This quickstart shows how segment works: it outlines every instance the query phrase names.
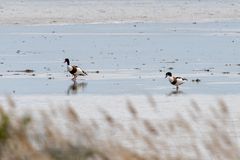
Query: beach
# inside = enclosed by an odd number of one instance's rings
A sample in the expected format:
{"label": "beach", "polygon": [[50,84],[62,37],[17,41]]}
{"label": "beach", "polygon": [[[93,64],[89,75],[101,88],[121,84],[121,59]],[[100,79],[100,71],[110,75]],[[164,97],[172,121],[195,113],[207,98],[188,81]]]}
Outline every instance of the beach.
{"label": "beach", "polygon": [[199,1],[193,0],[173,0],[169,1],[165,0],[161,1],[153,0],[143,0],[139,1],[135,0],[123,0],[119,1],[109,0],[73,0],[69,1],[65,0],[60,0],[56,1],[52,0],[49,1],[45,0],[13,0],[9,1],[1,0],[0,13],[0,24],[33,24],[37,25],[42,24],[62,24],[97,23],[117,23],[140,22],[159,22],[163,23],[174,22],[203,22],[224,21],[239,20],[240,11],[239,9],[240,4],[238,0],[233,0],[227,1],[221,0],[217,1],[211,0],[203,0]]}
{"label": "beach", "polygon": [[[11,111],[8,106],[14,106],[16,115],[33,115],[33,120],[41,123],[41,114],[46,112],[48,118],[52,120],[58,126],[64,126],[66,118],[62,116],[54,116],[49,113],[63,111],[71,105],[83,121],[96,122],[99,126],[106,127],[104,114],[108,113],[118,122],[127,128],[132,125],[132,116],[129,112],[140,119],[148,120],[154,124],[159,122],[165,124],[180,116],[189,121],[190,126],[194,128],[196,133],[202,133],[195,137],[197,142],[207,137],[208,133],[206,125],[202,124],[203,119],[207,121],[212,118],[219,123],[218,119],[230,123],[229,136],[239,147],[239,119],[240,111],[238,107],[240,94],[239,88],[240,82],[240,20],[240,2],[236,0],[226,1],[203,0],[199,1],[190,0],[174,1],[141,0],[124,0],[120,1],[108,0],[61,0],[57,1],[51,0],[14,0],[10,1],[0,0],[0,96],[0,103],[6,111]],[[78,77],[76,82],[71,81],[72,76],[68,71],[64,62],[64,58],[69,58],[71,63],[80,67],[89,74],[83,77]],[[101,136],[120,140],[125,145],[131,148],[131,143],[125,132],[119,134],[116,130],[107,132],[103,131],[99,132]],[[171,72],[175,75],[188,78],[178,91],[165,77],[166,72]],[[192,120],[192,108],[202,108],[198,116],[199,124]],[[217,158],[204,151],[202,159],[212,159]],[[222,110],[231,116],[222,118],[218,116]],[[185,138],[180,132],[179,137],[175,137],[178,142]],[[168,149],[174,152],[176,145],[172,144]],[[108,123],[114,121],[107,116]],[[139,148],[132,147],[137,153]],[[202,141],[195,144],[201,146]],[[226,103],[227,111],[223,109]],[[136,128],[142,131],[142,126]],[[65,133],[71,138],[71,133]],[[64,132],[69,130],[63,128]],[[137,112],[131,106],[136,108]]]}

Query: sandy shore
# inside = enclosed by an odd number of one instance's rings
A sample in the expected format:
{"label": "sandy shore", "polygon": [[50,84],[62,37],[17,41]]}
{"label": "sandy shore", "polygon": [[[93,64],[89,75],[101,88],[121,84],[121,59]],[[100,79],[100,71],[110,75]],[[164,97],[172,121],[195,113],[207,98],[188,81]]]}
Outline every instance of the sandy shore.
{"label": "sandy shore", "polygon": [[0,24],[68,24],[91,23],[140,22],[189,22],[193,23],[197,22],[239,20],[240,14],[240,2],[236,0],[224,1],[223,0],[217,1],[213,1],[203,0],[199,1],[191,0],[180,0],[182,1],[174,0],[169,1],[167,0],[160,1],[152,0],[117,0],[119,1],[111,0],[74,0],[70,1],[66,0],[55,1],[39,0],[35,1],[31,0],[14,0],[8,1],[4,0],[0,0]]}

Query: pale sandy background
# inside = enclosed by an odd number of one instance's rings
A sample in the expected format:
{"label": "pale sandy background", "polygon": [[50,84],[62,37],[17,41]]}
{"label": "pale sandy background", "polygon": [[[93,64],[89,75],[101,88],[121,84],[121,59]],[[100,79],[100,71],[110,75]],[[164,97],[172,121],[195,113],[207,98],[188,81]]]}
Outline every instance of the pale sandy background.
{"label": "pale sandy background", "polygon": [[65,24],[88,23],[102,23],[125,22],[199,22],[239,20],[240,18],[240,1],[236,0],[0,0],[0,24]]}

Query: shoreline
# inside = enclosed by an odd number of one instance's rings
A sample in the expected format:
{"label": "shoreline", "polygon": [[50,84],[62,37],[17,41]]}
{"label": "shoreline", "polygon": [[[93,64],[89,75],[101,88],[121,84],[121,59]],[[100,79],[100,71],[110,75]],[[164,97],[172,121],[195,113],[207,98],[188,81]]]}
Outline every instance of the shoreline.
{"label": "shoreline", "polygon": [[16,24],[12,23],[0,23],[0,27],[10,26],[14,26],[25,27],[23,26],[30,27],[39,27],[64,26],[69,26],[88,25],[123,25],[142,24],[150,24],[148,25],[154,24],[158,25],[161,24],[168,25],[172,24],[177,25],[194,25],[201,24],[199,25],[208,24],[221,24],[236,23],[240,23],[240,18],[238,19],[234,19],[218,20],[214,21],[210,20],[194,21],[180,21],[182,20],[176,21],[118,21],[100,22],[95,22],[77,23],[36,23],[32,24],[28,23],[20,23]]}
{"label": "shoreline", "polygon": [[65,0],[57,1],[47,1],[39,0],[35,1],[27,0],[15,0],[8,2],[9,1],[0,0],[0,25],[8,24],[17,25],[51,25],[74,24],[97,24],[132,23],[153,23],[176,23],[180,22],[191,23],[212,22],[235,21],[240,21],[240,4],[237,0],[226,1],[228,2],[221,1],[219,2],[202,0],[202,1],[187,0],[179,1],[175,0],[171,1],[163,0],[164,1],[144,0],[140,1],[134,0],[129,1],[127,0],[116,1],[112,0],[105,0],[101,1],[93,0],[78,1],[78,0],[69,1]]}
{"label": "shoreline", "polygon": [[90,22],[65,22],[53,23],[49,22],[43,23],[38,22],[36,23],[24,23],[26,22],[20,23],[1,23],[0,21],[0,26],[27,26],[31,27],[52,26],[65,26],[84,25],[112,25],[135,24],[194,24],[192,25],[201,24],[209,24],[228,23],[239,23],[240,21],[240,17],[239,19],[235,19],[235,18],[233,19],[223,19],[205,20],[193,21],[189,20],[183,21],[185,20],[171,20],[167,21],[167,20],[154,21],[148,20],[150,21],[139,21],[135,20],[125,21],[104,21],[94,22],[96,21]]}

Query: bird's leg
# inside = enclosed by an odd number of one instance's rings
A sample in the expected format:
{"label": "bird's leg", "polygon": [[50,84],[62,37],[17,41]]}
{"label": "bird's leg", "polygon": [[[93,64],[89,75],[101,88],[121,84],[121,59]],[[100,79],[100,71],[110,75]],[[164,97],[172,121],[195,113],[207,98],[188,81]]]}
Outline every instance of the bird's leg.
{"label": "bird's leg", "polygon": [[178,93],[179,88],[180,87],[176,86],[176,90]]}
{"label": "bird's leg", "polygon": [[74,81],[76,81],[77,76],[75,74],[74,77],[71,79]]}

